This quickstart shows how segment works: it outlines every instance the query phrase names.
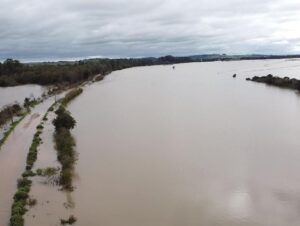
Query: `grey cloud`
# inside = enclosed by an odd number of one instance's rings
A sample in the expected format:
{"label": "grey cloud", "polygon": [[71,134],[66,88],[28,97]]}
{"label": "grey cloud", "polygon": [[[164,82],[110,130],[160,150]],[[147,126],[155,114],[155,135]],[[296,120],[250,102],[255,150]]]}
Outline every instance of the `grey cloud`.
{"label": "grey cloud", "polygon": [[300,33],[298,26],[300,19],[300,2],[296,0],[287,0],[283,1],[275,0],[209,0],[103,0],[50,0],[46,1],[34,0],[0,0],[0,59],[11,57],[27,60],[75,58],[94,56],[120,57],[155,56],[168,54],[179,55],[185,55],[203,53],[226,53],[230,54],[269,53],[277,54],[286,53],[294,54],[300,52]]}

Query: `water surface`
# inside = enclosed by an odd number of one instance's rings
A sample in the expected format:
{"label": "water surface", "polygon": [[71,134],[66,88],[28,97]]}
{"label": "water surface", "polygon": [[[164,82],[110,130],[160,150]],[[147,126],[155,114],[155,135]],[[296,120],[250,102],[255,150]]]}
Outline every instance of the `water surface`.
{"label": "water surface", "polygon": [[[114,72],[103,81],[86,88],[83,93],[71,103],[69,109],[78,122],[73,132],[76,138],[79,157],[76,167],[76,188],[72,195],[75,202],[74,214],[78,219],[76,225],[85,226],[154,226],[212,225],[233,226],[237,225],[258,226],[300,225],[299,209],[300,205],[300,96],[297,92],[244,81],[247,76],[270,74],[295,77],[300,76],[300,61],[267,60],[261,61],[194,63],[177,65],[175,70],[170,66],[141,67]],[[238,74],[236,79],[231,78],[234,73]]]}
{"label": "water surface", "polygon": [[17,187],[17,179],[20,178],[25,168],[26,163],[26,159],[33,137],[33,136],[36,131],[36,127],[40,122],[43,116],[47,110],[54,100],[53,98],[49,98],[49,99],[38,105],[33,109],[30,114],[21,121],[10,135],[6,141],[1,148],[0,153],[0,176],[1,180],[0,187],[0,225],[4,226],[8,225],[11,212],[11,207],[13,200],[13,196],[16,191]]}
{"label": "water surface", "polygon": [[11,103],[18,102],[19,104],[23,104],[26,97],[32,98],[36,98],[40,97],[45,90],[45,88],[41,86],[37,85],[21,85],[23,86],[7,87],[0,87],[0,109],[4,106],[8,104],[13,104]]}

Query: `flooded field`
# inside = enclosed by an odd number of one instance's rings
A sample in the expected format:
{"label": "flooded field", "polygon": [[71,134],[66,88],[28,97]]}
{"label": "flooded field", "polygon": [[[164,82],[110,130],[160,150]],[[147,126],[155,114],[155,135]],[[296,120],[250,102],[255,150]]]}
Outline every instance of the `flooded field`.
{"label": "flooded field", "polygon": [[21,175],[24,170],[25,166],[26,158],[36,127],[47,110],[49,106],[53,103],[54,99],[50,98],[34,108],[30,114],[23,119],[8,138],[4,145],[2,147],[0,151],[0,176],[1,180],[0,187],[0,225],[2,226],[8,225],[10,215],[12,200],[14,194],[16,190],[16,186],[17,180]]}
{"label": "flooded field", "polygon": [[[260,61],[219,62],[178,64],[174,71],[171,66],[140,67],[114,72],[103,81],[85,87],[83,93],[72,102],[68,108],[78,123],[72,132],[76,138],[78,157],[74,177],[75,190],[70,193],[62,192],[57,185],[45,182],[44,178],[34,177],[31,196],[37,199],[37,205],[29,210],[25,218],[25,226],[60,225],[60,219],[65,219],[72,214],[79,220],[73,225],[84,226],[164,226],[185,225],[196,226],[200,225],[215,226],[265,226],[300,225],[299,209],[300,203],[300,96],[297,92],[245,81],[245,77],[270,74],[300,78],[300,61],[272,60]],[[53,128],[50,115],[42,137],[43,141],[35,168],[57,167],[56,155],[52,140]],[[11,203],[1,206],[4,211]],[[4,157],[0,154],[0,168]],[[1,189],[1,196],[8,190]],[[15,177],[19,173],[15,172],[10,177]],[[231,78],[235,72],[237,77]]]}
{"label": "flooded field", "polygon": [[24,102],[25,97],[32,97],[37,98],[41,96],[44,91],[47,89],[43,87],[38,85],[21,85],[23,86],[9,87],[0,87],[0,109],[4,106],[8,104],[13,104],[11,103],[18,102],[19,104],[23,104]]}

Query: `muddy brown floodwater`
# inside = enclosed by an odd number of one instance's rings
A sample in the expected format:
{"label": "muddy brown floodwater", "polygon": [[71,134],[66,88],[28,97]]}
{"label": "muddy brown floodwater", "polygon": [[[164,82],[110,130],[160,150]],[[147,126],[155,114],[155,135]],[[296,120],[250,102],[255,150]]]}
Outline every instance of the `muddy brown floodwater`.
{"label": "muddy brown floodwater", "polygon": [[45,101],[34,108],[30,114],[23,119],[8,138],[2,147],[0,151],[0,176],[1,180],[0,187],[0,225],[7,226],[9,221],[13,196],[16,190],[16,186],[17,178],[19,178],[23,172],[25,167],[26,159],[27,154],[32,141],[33,136],[36,130],[36,127],[47,110],[54,100],[52,98]]}
{"label": "muddy brown floodwater", "polygon": [[9,104],[13,104],[14,102],[18,102],[19,104],[23,104],[24,102],[25,97],[33,98],[37,98],[41,96],[43,92],[47,90],[46,88],[38,85],[20,85],[22,86],[8,87],[0,87],[0,109],[4,106]]}
{"label": "muddy brown floodwater", "polygon": [[[174,71],[171,66],[159,66],[135,68],[114,72],[103,81],[85,88],[84,92],[70,104],[69,109],[77,121],[77,125],[72,133],[76,138],[79,157],[76,167],[75,190],[71,194],[74,205],[69,213],[58,213],[67,197],[60,192],[45,191],[43,195],[50,198],[51,207],[41,220],[29,220],[27,226],[50,225],[59,225],[59,218],[73,214],[79,219],[74,225],[83,226],[181,226],[185,225],[194,226],[265,226],[300,225],[299,207],[300,203],[300,95],[292,91],[244,81],[246,76],[263,75],[270,74],[295,77],[300,75],[300,61],[269,60],[265,61],[246,61],[179,64]],[[237,73],[237,78],[232,78],[233,73]]]}
{"label": "muddy brown floodwater", "polygon": [[[80,226],[137,226],[212,225],[233,226],[237,225],[258,226],[300,225],[299,207],[300,203],[300,96],[296,92],[244,81],[246,76],[272,73],[276,75],[296,77],[300,75],[300,61],[269,60],[263,61],[222,62],[179,64],[174,71],[171,66],[160,66],[136,68],[115,72],[106,78],[104,82],[93,85],[72,103],[69,108],[78,122],[74,132],[76,138],[79,157],[76,167],[79,177],[76,183],[77,188],[74,193],[74,199],[76,204],[75,215]],[[237,78],[232,78],[233,73],[237,73]]]}

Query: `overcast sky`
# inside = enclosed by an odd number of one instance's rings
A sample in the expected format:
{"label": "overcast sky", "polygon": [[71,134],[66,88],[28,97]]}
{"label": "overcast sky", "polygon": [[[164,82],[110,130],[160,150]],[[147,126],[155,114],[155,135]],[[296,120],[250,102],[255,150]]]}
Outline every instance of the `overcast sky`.
{"label": "overcast sky", "polygon": [[11,57],[23,60],[52,60],[81,58],[97,56],[112,57],[128,57],[172,55],[187,55],[209,53],[245,54],[254,53],[277,54],[291,54],[300,53],[300,0],[0,0],[0,59]]}

